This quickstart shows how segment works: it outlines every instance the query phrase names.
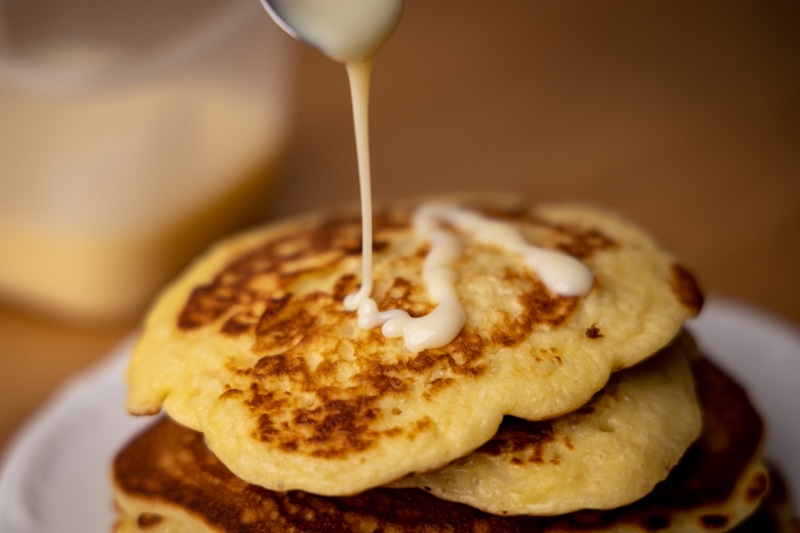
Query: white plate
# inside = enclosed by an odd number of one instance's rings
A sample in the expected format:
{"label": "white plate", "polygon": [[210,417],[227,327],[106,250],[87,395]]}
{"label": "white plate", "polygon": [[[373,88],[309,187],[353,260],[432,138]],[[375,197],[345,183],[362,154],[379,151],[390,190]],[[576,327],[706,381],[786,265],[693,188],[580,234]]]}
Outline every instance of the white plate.
{"label": "white plate", "polygon": [[[35,416],[31,419],[13,441],[0,474],[0,530],[4,533],[109,533],[113,518],[109,480],[109,464],[116,451],[131,436],[151,420],[129,417],[124,410],[125,389],[123,375],[131,343],[130,339],[116,349],[98,366],[72,380]],[[782,470],[793,487],[796,506],[800,509],[800,415],[800,332],[785,322],[745,305],[717,298],[711,298],[700,318],[691,322],[690,326],[704,350],[728,371],[748,387],[754,402],[766,419],[769,433],[767,454]]]}

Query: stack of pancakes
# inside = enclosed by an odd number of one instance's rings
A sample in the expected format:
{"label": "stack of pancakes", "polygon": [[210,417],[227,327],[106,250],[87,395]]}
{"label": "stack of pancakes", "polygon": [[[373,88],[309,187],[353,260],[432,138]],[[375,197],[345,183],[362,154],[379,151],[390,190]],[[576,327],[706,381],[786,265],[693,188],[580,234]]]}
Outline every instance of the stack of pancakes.
{"label": "stack of pancakes", "polygon": [[[128,410],[136,415],[168,413],[119,452],[113,469],[119,532],[213,532],[664,531],[768,531],[790,526],[763,526],[787,500],[769,488],[771,476],[761,459],[763,425],[741,388],[703,356],[682,325],[702,308],[702,296],[693,277],[639,229],[611,213],[586,206],[527,206],[510,199],[482,197],[447,200],[510,227],[532,245],[573,255],[584,263],[595,277],[591,291],[583,296],[560,296],[550,291],[513,251],[485,242],[456,227],[447,227],[462,243],[462,253],[450,266],[467,321],[457,337],[446,346],[411,353],[398,338],[386,338],[379,329],[361,329],[342,300],[359,289],[361,258],[361,218],[356,210],[325,212],[261,228],[220,243],[165,290],[150,313],[130,365]],[[436,308],[425,287],[423,264],[431,245],[411,227],[418,201],[382,206],[374,214],[374,297],[380,309],[400,309],[419,317]]]}

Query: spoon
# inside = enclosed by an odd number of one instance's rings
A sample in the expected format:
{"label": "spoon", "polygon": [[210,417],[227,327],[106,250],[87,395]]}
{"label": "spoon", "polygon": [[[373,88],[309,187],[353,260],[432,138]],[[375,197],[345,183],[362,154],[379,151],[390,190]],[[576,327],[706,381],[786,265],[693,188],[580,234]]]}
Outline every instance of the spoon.
{"label": "spoon", "polygon": [[398,24],[403,8],[403,0],[261,0],[263,7],[280,28],[295,39],[318,49],[334,60],[345,63],[371,58],[388,38]]}

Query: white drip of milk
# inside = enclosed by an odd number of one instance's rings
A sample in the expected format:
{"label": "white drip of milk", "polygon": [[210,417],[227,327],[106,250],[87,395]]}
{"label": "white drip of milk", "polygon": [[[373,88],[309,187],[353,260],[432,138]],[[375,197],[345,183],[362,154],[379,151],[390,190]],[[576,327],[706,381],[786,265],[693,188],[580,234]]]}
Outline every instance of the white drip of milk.
{"label": "white drip of milk", "polygon": [[536,273],[550,291],[561,296],[578,296],[588,293],[593,283],[593,274],[581,261],[567,254],[528,244],[516,228],[508,223],[490,219],[470,210],[453,205],[428,203],[415,210],[412,223],[415,231],[431,245],[423,265],[423,276],[429,295],[437,304],[433,311],[420,317],[411,317],[406,311],[397,309],[380,311],[376,303],[363,289],[344,300],[349,309],[357,309],[359,326],[366,329],[382,326],[382,333],[388,338],[403,337],[406,348],[415,352],[445,345],[454,339],[465,323],[465,312],[460,303],[455,285],[458,276],[450,266],[462,252],[462,241],[455,230],[470,234],[476,242],[500,246],[520,255],[525,265]]}
{"label": "white drip of milk", "polygon": [[387,338],[403,337],[406,348],[415,352],[448,344],[458,333],[465,323],[465,314],[459,300],[455,286],[456,274],[450,267],[451,263],[457,259],[462,249],[461,241],[452,233],[439,227],[434,214],[424,207],[416,212],[413,221],[414,229],[422,235],[431,245],[423,265],[423,276],[429,295],[438,304],[431,312],[420,317],[411,317],[406,311],[398,309],[380,311],[376,303],[363,289],[345,300],[346,307],[358,310],[358,325],[366,330],[382,325],[382,332]]}
{"label": "white drip of milk", "polygon": [[591,288],[593,281],[593,274],[584,263],[572,256],[565,253],[528,244],[520,232],[512,224],[487,218],[475,212],[455,206],[430,204],[421,208],[417,215],[448,223],[464,231],[472,233],[475,240],[482,243],[499,245],[521,256],[524,264],[533,271],[550,291],[561,296],[580,296],[586,294]]}

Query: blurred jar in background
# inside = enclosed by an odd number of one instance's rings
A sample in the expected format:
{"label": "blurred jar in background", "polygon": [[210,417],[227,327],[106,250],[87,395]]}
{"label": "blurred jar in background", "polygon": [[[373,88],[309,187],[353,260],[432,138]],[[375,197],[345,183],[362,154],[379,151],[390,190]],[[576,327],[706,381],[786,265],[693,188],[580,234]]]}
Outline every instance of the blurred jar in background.
{"label": "blurred jar in background", "polygon": [[269,182],[286,140],[290,75],[289,41],[269,20],[257,0],[0,0],[0,298],[49,314],[84,321],[107,321],[139,314],[156,289],[213,239],[249,220],[264,205]]}

